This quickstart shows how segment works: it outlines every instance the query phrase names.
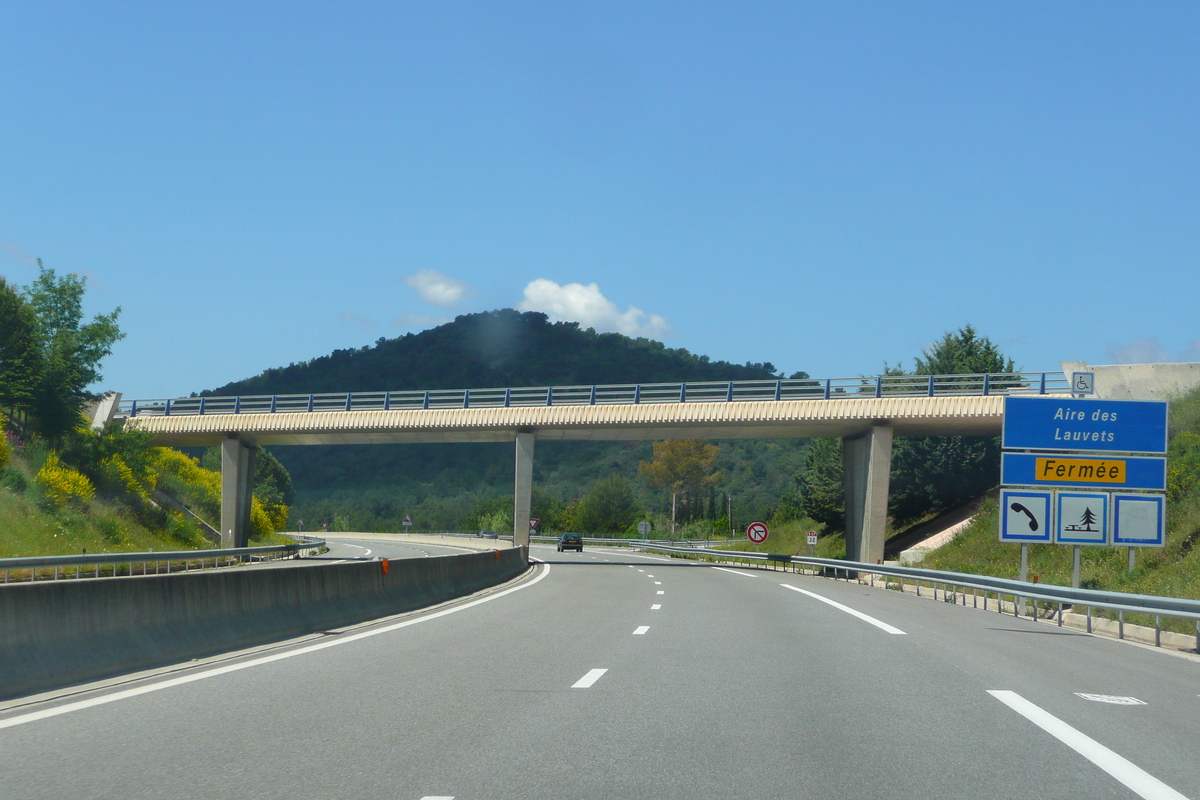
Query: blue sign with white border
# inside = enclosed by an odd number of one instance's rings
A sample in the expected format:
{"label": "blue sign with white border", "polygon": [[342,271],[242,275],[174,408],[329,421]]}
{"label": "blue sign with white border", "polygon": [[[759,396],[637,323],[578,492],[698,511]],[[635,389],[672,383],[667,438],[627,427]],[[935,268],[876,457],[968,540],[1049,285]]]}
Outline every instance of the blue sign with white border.
{"label": "blue sign with white border", "polygon": [[1000,493],[1000,541],[1005,542],[1036,543],[1050,543],[1052,539],[1052,491],[1012,489],[1002,489]]}
{"label": "blue sign with white border", "polygon": [[1167,403],[1158,401],[1124,401],[1042,397],[1010,397],[1005,397],[1002,442],[1003,449],[1142,453],[1165,454],[1167,449]]}
{"label": "blue sign with white border", "polygon": [[1059,491],[1055,494],[1055,542],[1059,544],[1076,545],[1107,545],[1109,541],[1109,502],[1110,494],[1105,492],[1089,492]]}
{"label": "blue sign with white border", "polygon": [[[1002,456],[1002,486],[1059,486],[1109,490],[1135,489],[1157,491],[1166,490],[1166,459],[1122,456],[1100,458],[1091,456],[1075,457],[1067,455],[1004,452]],[[1118,464],[1120,468],[1121,481],[1103,479]]]}
{"label": "blue sign with white border", "polygon": [[1163,547],[1165,543],[1165,494],[1113,494],[1113,544],[1119,546],[1142,547]]}

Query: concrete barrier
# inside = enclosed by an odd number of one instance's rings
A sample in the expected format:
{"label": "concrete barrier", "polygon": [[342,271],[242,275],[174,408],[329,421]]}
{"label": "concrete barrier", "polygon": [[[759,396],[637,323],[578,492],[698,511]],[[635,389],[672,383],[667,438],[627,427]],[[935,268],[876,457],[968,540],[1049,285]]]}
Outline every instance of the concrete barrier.
{"label": "concrete barrier", "polygon": [[508,550],[390,561],[386,573],[381,561],[290,566],[258,570],[222,570],[127,578],[0,585],[0,700],[290,638],[424,607],[460,597],[514,578],[528,568],[524,550]]}

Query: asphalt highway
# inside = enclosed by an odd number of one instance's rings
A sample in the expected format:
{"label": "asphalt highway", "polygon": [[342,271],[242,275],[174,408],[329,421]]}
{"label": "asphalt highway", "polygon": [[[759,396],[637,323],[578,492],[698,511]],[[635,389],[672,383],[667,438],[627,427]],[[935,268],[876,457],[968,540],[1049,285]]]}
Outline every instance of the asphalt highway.
{"label": "asphalt highway", "polygon": [[1200,660],[867,586],[773,571],[711,567],[617,551],[562,552],[534,546],[532,555],[546,562],[513,583],[446,605],[328,635],[0,707],[0,798],[327,798],[500,800],[510,798],[1157,798],[1200,797]]}

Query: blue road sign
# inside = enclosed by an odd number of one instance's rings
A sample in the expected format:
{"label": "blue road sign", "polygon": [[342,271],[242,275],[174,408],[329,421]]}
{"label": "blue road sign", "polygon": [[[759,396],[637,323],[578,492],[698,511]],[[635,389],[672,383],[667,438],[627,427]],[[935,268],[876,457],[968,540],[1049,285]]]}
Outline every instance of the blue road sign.
{"label": "blue road sign", "polygon": [[1000,495],[1000,541],[1005,542],[1036,543],[1050,543],[1052,539],[1052,492],[1048,491],[1002,489]]}
{"label": "blue road sign", "polygon": [[1167,447],[1167,403],[1156,401],[1123,401],[1009,396],[1005,398],[1005,405],[1002,444],[1003,449],[1141,453],[1165,454]]}
{"label": "blue road sign", "polygon": [[1115,494],[1113,506],[1113,544],[1120,546],[1162,547],[1165,543],[1165,495],[1131,494]]}
{"label": "blue road sign", "polygon": [[1163,491],[1166,487],[1166,459],[1153,457],[1112,456],[1106,457],[1004,452],[1002,456],[1002,471],[1001,482],[1004,486],[1069,487],[1084,487],[1096,490],[1122,490],[1129,489]]}
{"label": "blue road sign", "polygon": [[1111,495],[1105,492],[1057,491],[1055,495],[1055,542],[1059,544],[1076,545],[1107,545],[1109,541],[1109,503]]}

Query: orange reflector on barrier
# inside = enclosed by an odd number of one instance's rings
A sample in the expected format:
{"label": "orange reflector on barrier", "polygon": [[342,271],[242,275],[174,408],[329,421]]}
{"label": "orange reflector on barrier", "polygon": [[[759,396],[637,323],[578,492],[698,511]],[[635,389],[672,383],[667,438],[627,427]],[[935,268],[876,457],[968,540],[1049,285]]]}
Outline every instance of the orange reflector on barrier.
{"label": "orange reflector on barrier", "polygon": [[495,554],[495,558],[498,559],[500,558],[500,554],[498,550],[495,550],[494,552]]}
{"label": "orange reflector on barrier", "polygon": [[389,559],[382,559],[381,564],[382,574],[389,574]]}

